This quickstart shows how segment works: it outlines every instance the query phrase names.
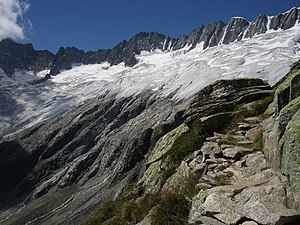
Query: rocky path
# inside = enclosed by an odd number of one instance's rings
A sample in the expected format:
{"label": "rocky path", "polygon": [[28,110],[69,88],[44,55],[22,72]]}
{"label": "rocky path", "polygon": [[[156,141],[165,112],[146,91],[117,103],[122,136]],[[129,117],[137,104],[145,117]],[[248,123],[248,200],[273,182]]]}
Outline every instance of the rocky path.
{"label": "rocky path", "polygon": [[226,134],[214,133],[214,137],[209,137],[199,151],[195,153],[195,158],[190,161],[186,161],[188,167],[195,173],[203,170],[203,174],[197,186],[200,190],[198,194],[192,199],[192,207],[190,212],[189,223],[194,225],[199,224],[215,225],[230,224],[255,225],[260,224],[285,224],[299,220],[299,212],[293,209],[295,207],[292,194],[289,187],[287,178],[280,173],[268,167],[267,162],[262,150],[262,132],[260,124],[261,120],[257,117],[248,117],[235,128]]}

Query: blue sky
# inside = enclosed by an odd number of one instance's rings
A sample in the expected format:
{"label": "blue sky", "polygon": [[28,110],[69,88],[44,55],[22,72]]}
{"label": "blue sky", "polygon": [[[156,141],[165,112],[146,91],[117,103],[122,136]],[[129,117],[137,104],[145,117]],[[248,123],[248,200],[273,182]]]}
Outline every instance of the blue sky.
{"label": "blue sky", "polygon": [[[111,48],[122,40],[127,40],[140,31],[156,31],[173,37],[177,37],[183,34],[188,34],[194,29],[198,27],[202,24],[206,25],[216,21],[221,20],[227,23],[231,16],[242,16],[251,21],[261,12],[271,15],[286,11],[295,6],[300,6],[300,0],[187,0],[59,0],[27,0],[23,10],[21,21],[19,17],[18,23],[23,23],[22,27],[26,37],[19,36],[18,39],[23,39],[22,42],[32,42],[36,49],[48,49],[55,53],[60,46],[75,46],[86,51],[93,50]],[[0,1],[14,1],[12,0],[0,0]]]}

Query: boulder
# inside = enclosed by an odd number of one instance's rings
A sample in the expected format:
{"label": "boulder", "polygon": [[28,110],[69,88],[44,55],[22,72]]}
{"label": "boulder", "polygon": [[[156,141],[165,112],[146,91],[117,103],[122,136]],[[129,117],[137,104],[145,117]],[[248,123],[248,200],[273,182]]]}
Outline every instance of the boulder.
{"label": "boulder", "polygon": [[252,149],[236,146],[234,146],[232,147],[227,148],[222,151],[224,157],[232,158],[233,159],[239,158],[245,154],[246,153],[251,152],[254,150]]}
{"label": "boulder", "polygon": [[254,221],[245,221],[247,222],[244,222],[240,225],[259,225]]}
{"label": "boulder", "polygon": [[204,155],[208,155],[210,154],[215,155],[220,153],[221,152],[221,148],[220,147],[217,143],[213,142],[204,142],[203,146],[201,147],[201,151],[203,154]]}
{"label": "boulder", "polygon": [[208,216],[226,224],[236,224],[243,218],[248,218],[260,224],[278,224],[284,218],[294,219],[300,212],[296,210],[287,208],[286,203],[285,185],[281,181],[274,171],[270,170],[266,170],[247,178],[239,180],[240,181],[230,185],[220,186],[214,187],[204,191],[200,191],[199,194],[194,197],[192,203],[192,208],[190,212],[190,222],[201,221],[202,216]]}
{"label": "boulder", "polygon": [[252,167],[262,169],[262,170],[267,168],[267,163],[265,159],[264,154],[261,152],[256,152],[258,153],[254,153],[246,155],[245,160],[245,165],[248,167]]}
{"label": "boulder", "polygon": [[249,141],[253,143],[258,141],[261,137],[262,133],[262,129],[260,127],[257,127],[253,128],[247,131],[245,135],[245,136]]}

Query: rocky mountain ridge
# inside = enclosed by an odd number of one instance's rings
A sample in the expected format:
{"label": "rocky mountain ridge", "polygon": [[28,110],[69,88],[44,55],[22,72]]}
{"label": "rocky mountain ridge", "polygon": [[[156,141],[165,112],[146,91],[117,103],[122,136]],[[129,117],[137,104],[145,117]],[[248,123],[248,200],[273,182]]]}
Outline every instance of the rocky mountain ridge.
{"label": "rocky mountain ridge", "polygon": [[59,74],[61,71],[71,69],[74,64],[97,64],[108,61],[112,66],[124,62],[126,66],[134,66],[138,61],[135,56],[140,54],[143,51],[153,51],[157,49],[164,51],[177,50],[186,47],[190,50],[194,48],[199,44],[203,42],[203,49],[223,44],[227,44],[247,38],[251,38],[255,35],[263,34],[270,30],[276,30],[280,29],[284,30],[292,28],[295,24],[300,22],[300,8],[294,8],[285,13],[270,17],[263,14],[258,15],[252,23],[241,17],[232,17],[227,25],[221,21],[205,26],[201,26],[193,31],[190,35],[184,35],[177,39],[155,32],[143,32],[139,33],[127,41],[124,40],[111,49],[85,52],[74,47],[61,47],[55,55],[48,51],[38,51],[34,50],[31,44],[18,44],[8,39],[0,41],[0,67],[6,73],[11,75],[15,70],[30,70],[37,72],[44,70],[49,69],[51,75]]}

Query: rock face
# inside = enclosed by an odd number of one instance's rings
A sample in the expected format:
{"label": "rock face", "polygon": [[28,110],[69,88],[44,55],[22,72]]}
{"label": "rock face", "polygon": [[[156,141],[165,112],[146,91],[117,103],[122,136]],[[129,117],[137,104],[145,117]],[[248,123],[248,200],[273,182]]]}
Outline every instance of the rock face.
{"label": "rock face", "polygon": [[224,32],[224,38],[222,42],[224,44],[228,44],[235,41],[240,41],[243,37],[243,35],[250,23],[246,20],[243,18],[232,18],[229,22]]}
{"label": "rock face", "polygon": [[128,41],[122,41],[111,49],[85,52],[74,47],[60,48],[55,56],[48,51],[35,51],[30,44],[23,45],[14,43],[10,40],[3,40],[0,44],[0,66],[7,74],[11,75],[15,69],[20,70],[20,69],[31,70],[38,72],[45,69],[51,69],[50,75],[58,75],[61,71],[69,69],[74,65],[79,64],[92,64],[106,62],[115,65],[124,62],[126,66],[133,66],[139,62],[135,56],[141,53],[141,51],[153,51],[157,49],[164,51],[178,50],[189,46],[188,50],[195,48],[198,44],[203,43],[203,49],[221,44],[228,44],[235,41],[239,41],[244,38],[250,38],[256,35],[264,33],[268,30],[289,29],[294,26],[299,19],[299,8],[293,8],[289,12],[268,18],[265,14],[261,14],[251,23],[240,17],[234,17],[226,24],[221,21],[204,26],[203,25],[196,29],[189,35],[184,35],[177,39],[155,32],[142,32],[137,34]]}
{"label": "rock face", "polygon": [[266,32],[268,28],[267,26],[268,24],[268,18],[265,14],[261,14],[253,21],[255,22],[252,22],[247,30],[245,37],[247,38],[251,38],[252,37],[256,34],[261,34]]}
{"label": "rock face", "polygon": [[54,55],[48,51],[34,51],[32,44],[18,44],[9,39],[5,39],[0,42],[0,67],[3,71],[9,75],[13,73],[15,69],[30,70],[37,72],[47,68],[51,67]]}
{"label": "rock face", "polygon": [[299,81],[300,65],[298,61],[292,68],[290,73],[281,81],[277,88],[275,98],[275,118],[266,120],[265,125],[265,131],[264,133],[266,145],[265,152],[271,164],[275,167],[281,169],[284,174],[288,175],[292,188],[297,193],[296,197],[299,202],[300,197],[299,174],[298,168],[299,168],[299,116],[300,104]]}
{"label": "rock face", "polygon": [[15,141],[10,141],[12,142],[7,142],[0,147],[1,165],[1,171],[0,177],[2,181],[2,184],[0,188],[0,192],[5,192],[10,190],[19,183],[32,168],[35,161],[33,156],[29,152],[22,148],[20,144]]}
{"label": "rock face", "polygon": [[61,47],[55,56],[53,62],[53,66],[51,69],[50,74],[53,75],[58,74],[60,71],[65,70],[71,69],[73,64],[81,64],[83,60],[84,55],[85,55],[84,51],[78,49],[74,47],[69,47],[65,48]]}
{"label": "rock face", "polygon": [[124,62],[126,66],[132,66],[138,62],[135,58],[135,54],[139,54],[143,51],[152,51],[157,49],[166,50],[170,50],[173,41],[175,40],[159,33],[155,32],[142,32],[132,37],[128,42],[124,41],[119,44],[113,48],[107,58],[107,61],[114,65],[119,63]]}
{"label": "rock face", "polygon": [[283,30],[291,28],[297,21],[298,20],[299,22],[299,9],[297,8],[294,8],[289,11],[289,12],[282,14],[278,14],[280,15],[271,18],[270,27],[270,29],[274,29],[275,30],[279,29],[283,29]]}
{"label": "rock face", "polygon": [[[263,81],[259,79],[241,79],[239,80],[222,80],[218,81],[213,84],[206,87],[197,93],[192,103],[190,109],[186,113],[187,120],[186,118],[187,123],[194,120],[194,118],[200,116],[198,115],[205,116],[203,115],[210,116],[204,119],[208,123],[213,121],[218,122],[214,117],[210,119],[213,115],[219,116],[220,122],[222,115],[228,118],[228,112],[233,111],[235,107],[243,102],[254,101],[270,95],[272,91],[269,85]],[[214,124],[214,129],[218,128],[217,124]]]}
{"label": "rock face", "polygon": [[223,30],[226,25],[224,22],[220,21],[206,26],[202,26],[196,29],[188,36],[184,36],[176,40],[175,44],[171,45],[173,46],[172,50],[177,50],[182,48],[186,46],[191,46],[191,48],[195,48],[199,43],[204,42],[203,47],[204,49],[208,47],[216,46],[218,44],[222,37]]}

